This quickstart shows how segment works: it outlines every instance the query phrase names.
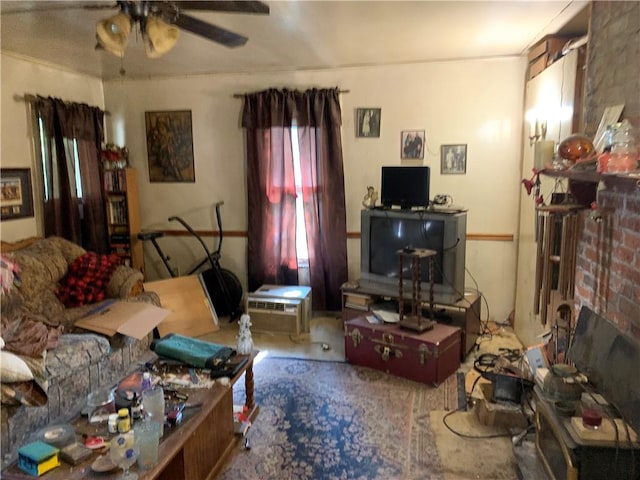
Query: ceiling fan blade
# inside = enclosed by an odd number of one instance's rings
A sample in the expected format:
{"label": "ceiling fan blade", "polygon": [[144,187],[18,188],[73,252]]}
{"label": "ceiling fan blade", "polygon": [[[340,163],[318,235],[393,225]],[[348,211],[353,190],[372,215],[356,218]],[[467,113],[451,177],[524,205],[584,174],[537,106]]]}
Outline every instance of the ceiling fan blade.
{"label": "ceiling fan blade", "polygon": [[238,1],[213,0],[205,1],[196,1],[176,1],[175,4],[180,10],[200,10],[215,11],[237,13],[262,14],[269,14],[269,6],[263,2],[259,1],[242,0]]}
{"label": "ceiling fan blade", "polygon": [[23,4],[16,2],[9,4],[3,2],[2,9],[2,14],[16,14],[38,12],[74,10],[97,10],[114,9],[118,7],[117,2],[98,2],[85,4],[57,1],[59,2],[39,2],[35,5],[31,2]]}
{"label": "ceiling fan blade", "polygon": [[173,23],[183,29],[228,47],[236,47],[244,45],[248,40],[248,38],[208,23],[191,16],[180,13]]}

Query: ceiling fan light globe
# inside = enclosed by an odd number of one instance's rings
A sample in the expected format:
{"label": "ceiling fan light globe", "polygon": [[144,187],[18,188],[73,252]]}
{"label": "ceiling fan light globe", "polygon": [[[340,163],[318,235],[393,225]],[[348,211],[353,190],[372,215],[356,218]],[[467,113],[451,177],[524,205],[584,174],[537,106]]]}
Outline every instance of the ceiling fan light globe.
{"label": "ceiling fan light globe", "polygon": [[145,49],[147,57],[152,58],[157,58],[169,52],[177,43],[179,36],[179,30],[176,26],[169,24],[158,17],[154,16],[150,16],[146,21]]}
{"label": "ceiling fan light globe", "polygon": [[96,33],[97,37],[102,46],[108,51],[113,54],[120,57],[124,55],[124,51],[126,47],[131,29],[131,20],[129,16],[121,12],[111,17],[97,22]]}

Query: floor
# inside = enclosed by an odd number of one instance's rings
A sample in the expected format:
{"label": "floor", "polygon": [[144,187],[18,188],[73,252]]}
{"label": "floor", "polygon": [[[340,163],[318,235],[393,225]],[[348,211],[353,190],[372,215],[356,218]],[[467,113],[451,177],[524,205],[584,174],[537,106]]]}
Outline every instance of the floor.
{"label": "floor", "polygon": [[[482,390],[476,385],[466,410],[456,411],[431,411],[430,416],[445,480],[479,480],[483,479],[500,480],[542,480],[546,478],[536,457],[532,432],[517,441],[513,438],[525,429],[514,425],[508,429],[495,423],[509,423],[499,410],[495,416],[483,417],[484,425],[479,418],[478,411],[482,405]],[[339,313],[313,317],[310,334],[295,336],[252,331],[252,336],[256,348],[271,355],[334,361],[345,361],[343,321]],[[510,327],[493,325],[491,329],[492,334],[479,338],[478,348],[469,354],[459,370],[464,377],[466,393],[471,390],[478,374],[473,368],[474,360],[484,353],[499,353],[501,348],[518,349],[522,346]],[[213,342],[230,345],[236,345],[237,324],[221,318],[219,330],[202,338]],[[445,415],[448,426],[458,434],[453,433],[443,422]]]}

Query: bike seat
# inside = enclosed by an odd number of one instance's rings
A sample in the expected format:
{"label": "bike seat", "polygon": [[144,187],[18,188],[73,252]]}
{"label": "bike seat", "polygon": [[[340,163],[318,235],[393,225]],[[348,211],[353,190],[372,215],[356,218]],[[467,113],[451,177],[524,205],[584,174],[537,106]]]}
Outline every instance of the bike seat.
{"label": "bike seat", "polygon": [[151,231],[147,232],[141,232],[136,236],[140,239],[144,241],[148,240],[152,240],[164,236],[164,232],[158,231]]}

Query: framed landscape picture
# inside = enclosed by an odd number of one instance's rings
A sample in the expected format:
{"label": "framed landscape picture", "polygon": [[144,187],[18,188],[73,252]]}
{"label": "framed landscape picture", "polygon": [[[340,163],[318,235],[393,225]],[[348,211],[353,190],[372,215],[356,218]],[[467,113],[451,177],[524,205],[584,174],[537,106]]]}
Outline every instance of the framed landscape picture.
{"label": "framed landscape picture", "polygon": [[467,150],[467,144],[457,144],[455,145],[441,145],[441,174],[466,174]]}
{"label": "framed landscape picture", "polygon": [[149,176],[150,182],[195,182],[195,175],[192,132],[192,115],[190,110],[186,111],[171,111],[145,112],[145,119]]}
{"label": "framed landscape picture", "polygon": [[2,168],[0,171],[0,220],[8,220],[34,216],[33,205],[32,188],[30,170],[29,168]]}

